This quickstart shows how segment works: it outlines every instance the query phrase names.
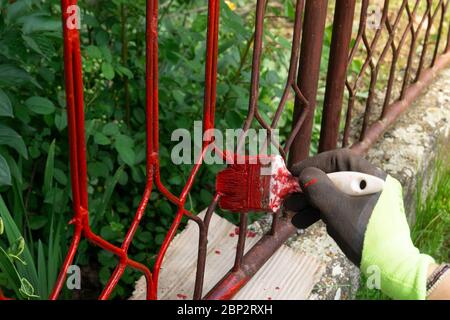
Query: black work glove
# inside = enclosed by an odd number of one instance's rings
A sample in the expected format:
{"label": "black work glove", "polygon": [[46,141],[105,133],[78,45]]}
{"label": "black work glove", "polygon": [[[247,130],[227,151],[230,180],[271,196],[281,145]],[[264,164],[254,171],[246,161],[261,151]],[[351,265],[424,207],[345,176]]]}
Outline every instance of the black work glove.
{"label": "black work glove", "polygon": [[[402,187],[399,181],[383,172],[360,157],[353,155],[347,148],[324,153],[312,158],[303,161],[293,166],[292,173],[298,176],[304,195],[296,194],[291,196],[285,203],[285,208],[298,213],[292,220],[295,225],[313,221],[314,214],[307,207],[308,202],[316,211],[315,216],[323,219],[327,226],[327,230],[348,258],[360,268],[361,272],[367,276],[374,276],[378,272],[380,289],[386,294],[395,299],[425,299],[427,291],[426,283],[430,265],[436,262],[428,255],[422,253],[413,244],[404,210]],[[383,191],[376,194],[361,196],[348,196],[336,188],[326,174],[337,171],[355,171],[377,176],[385,181]]]}
{"label": "black work glove", "polygon": [[349,196],[338,190],[326,174],[341,171],[356,171],[376,176],[385,180],[388,175],[364,159],[355,155],[348,149],[340,149],[322,153],[295,164],[291,169],[293,175],[298,176],[300,185],[304,193],[293,194],[285,201],[284,206],[288,211],[299,212],[292,218],[292,223],[298,228],[304,229],[320,219],[324,221],[327,227],[327,231],[346,255],[355,265],[360,266],[364,237],[368,222],[374,208],[380,196],[381,192],[374,194],[362,196]]}

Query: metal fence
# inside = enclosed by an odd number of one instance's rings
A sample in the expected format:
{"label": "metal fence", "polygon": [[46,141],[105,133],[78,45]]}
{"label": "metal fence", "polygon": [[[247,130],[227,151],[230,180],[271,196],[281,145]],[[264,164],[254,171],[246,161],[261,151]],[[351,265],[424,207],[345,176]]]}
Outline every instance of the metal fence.
{"label": "metal fence", "polygon": [[[331,11],[334,11],[333,28],[323,107],[319,151],[334,149],[340,144],[351,147],[356,153],[363,154],[414,100],[433,79],[437,72],[450,62],[449,1],[371,1],[340,0],[332,3],[325,0],[297,0],[289,71],[284,92],[271,122],[265,122],[258,109],[259,75],[265,19],[266,0],[257,0],[256,10],[252,73],[248,116],[243,125],[244,131],[257,124],[271,132],[275,129],[289,99],[296,97],[291,133],[282,146],[275,143],[280,153],[291,164],[308,156],[317,98],[324,31]],[[249,213],[240,214],[239,235],[234,266],[209,293],[202,292],[207,248],[208,225],[221,195],[216,194],[203,219],[185,209],[185,203],[202,162],[194,166],[180,195],[174,195],[164,185],[159,172],[158,96],[158,0],[147,0],[147,104],[147,183],[138,210],[121,246],[117,247],[98,236],[90,229],[88,216],[86,154],[84,131],[83,91],[79,31],[67,27],[68,7],[78,3],[74,0],[62,0],[66,85],[70,142],[70,157],[74,218],[74,237],[50,299],[57,299],[65,280],[68,267],[72,263],[81,238],[85,237],[94,245],[113,253],[120,260],[99,298],[107,300],[128,266],[141,271],[147,279],[147,299],[157,299],[158,279],[163,259],[183,217],[186,216],[197,223],[199,230],[199,241],[194,299],[228,299],[233,297],[296,230],[291,224],[288,213],[278,212],[273,215],[272,229],[244,255]],[[154,188],[177,206],[172,225],[159,251],[153,271],[128,257],[128,250]],[[219,0],[209,0],[203,123],[203,131],[214,128],[219,31]],[[211,136],[203,145],[201,157],[215,143]]]}

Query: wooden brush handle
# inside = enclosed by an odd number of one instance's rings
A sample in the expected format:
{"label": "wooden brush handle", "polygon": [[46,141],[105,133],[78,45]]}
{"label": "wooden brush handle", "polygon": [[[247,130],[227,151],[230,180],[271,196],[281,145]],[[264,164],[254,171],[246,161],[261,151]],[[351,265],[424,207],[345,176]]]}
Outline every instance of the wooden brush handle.
{"label": "wooden brush handle", "polygon": [[326,174],[339,190],[348,195],[353,196],[361,196],[370,194],[377,193],[383,190],[384,185],[385,181],[382,179],[375,176],[359,172],[347,171],[342,171]]}

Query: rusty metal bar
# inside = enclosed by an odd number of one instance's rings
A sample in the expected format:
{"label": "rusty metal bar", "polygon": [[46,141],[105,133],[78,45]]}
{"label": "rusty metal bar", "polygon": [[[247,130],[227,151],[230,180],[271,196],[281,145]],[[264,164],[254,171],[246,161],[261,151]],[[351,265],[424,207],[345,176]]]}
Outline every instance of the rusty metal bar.
{"label": "rusty metal bar", "polygon": [[291,222],[292,217],[290,214],[279,218],[278,222],[276,225],[276,231],[273,235],[267,234],[262,237],[243,257],[241,268],[237,270],[230,270],[205,297],[206,300],[225,300],[233,298],[236,293],[243,287],[283,244],[289,237],[295,234],[296,229]]}
{"label": "rusty metal bar", "polygon": [[[301,127],[290,148],[289,161],[289,166],[296,162],[308,157],[309,153],[316,101],[317,92],[323,42],[328,3],[328,0],[306,0],[304,19],[303,32],[299,65],[298,80],[297,78],[298,87],[309,104],[308,112]],[[305,104],[296,96],[292,128],[295,129],[296,124],[306,110]]]}
{"label": "rusty metal bar", "polygon": [[330,51],[334,54],[330,54],[327,79],[326,91],[324,101],[322,121],[319,146],[319,152],[336,148],[338,140],[341,111],[347,73],[348,60],[350,49],[350,44],[352,32],[353,20],[355,12],[355,0],[336,1],[336,5],[333,26],[332,41]]}
{"label": "rusty metal bar", "polygon": [[212,202],[208,208],[205,214],[203,222],[199,224],[199,243],[197,261],[196,280],[195,280],[193,300],[200,300],[202,296],[205,270],[207,251],[208,239],[207,239],[209,228],[209,224],[215,209],[216,209],[220,196],[216,193]]}
{"label": "rusty metal bar", "polygon": [[363,140],[356,143],[351,146],[352,150],[360,154],[365,154],[368,150],[386,130],[391,125],[395,122],[399,115],[406,110],[423,91],[428,87],[439,72],[450,64],[450,50],[447,50],[447,52],[439,57],[436,61],[433,67],[423,71],[417,82],[407,88],[404,93],[403,99],[397,101],[388,106],[387,110],[384,116],[369,127]]}

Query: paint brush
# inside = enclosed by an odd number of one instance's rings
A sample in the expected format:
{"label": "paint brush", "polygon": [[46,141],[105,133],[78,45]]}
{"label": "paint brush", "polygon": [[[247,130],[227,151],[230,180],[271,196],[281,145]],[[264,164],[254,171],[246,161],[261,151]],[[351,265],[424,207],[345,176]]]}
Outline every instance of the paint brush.
{"label": "paint brush", "polygon": [[[279,210],[285,197],[292,193],[301,192],[301,188],[296,177],[289,172],[282,157],[277,155],[273,156],[249,156],[236,158],[237,163],[230,165],[229,167],[218,173],[216,181],[216,192],[221,195],[219,202],[219,206],[223,209],[235,212],[243,212],[256,211],[275,212]],[[371,194],[379,192],[383,189],[384,184],[384,180],[374,176],[358,172],[345,171],[332,173],[327,174],[336,187],[344,193],[351,196],[359,196]]]}

